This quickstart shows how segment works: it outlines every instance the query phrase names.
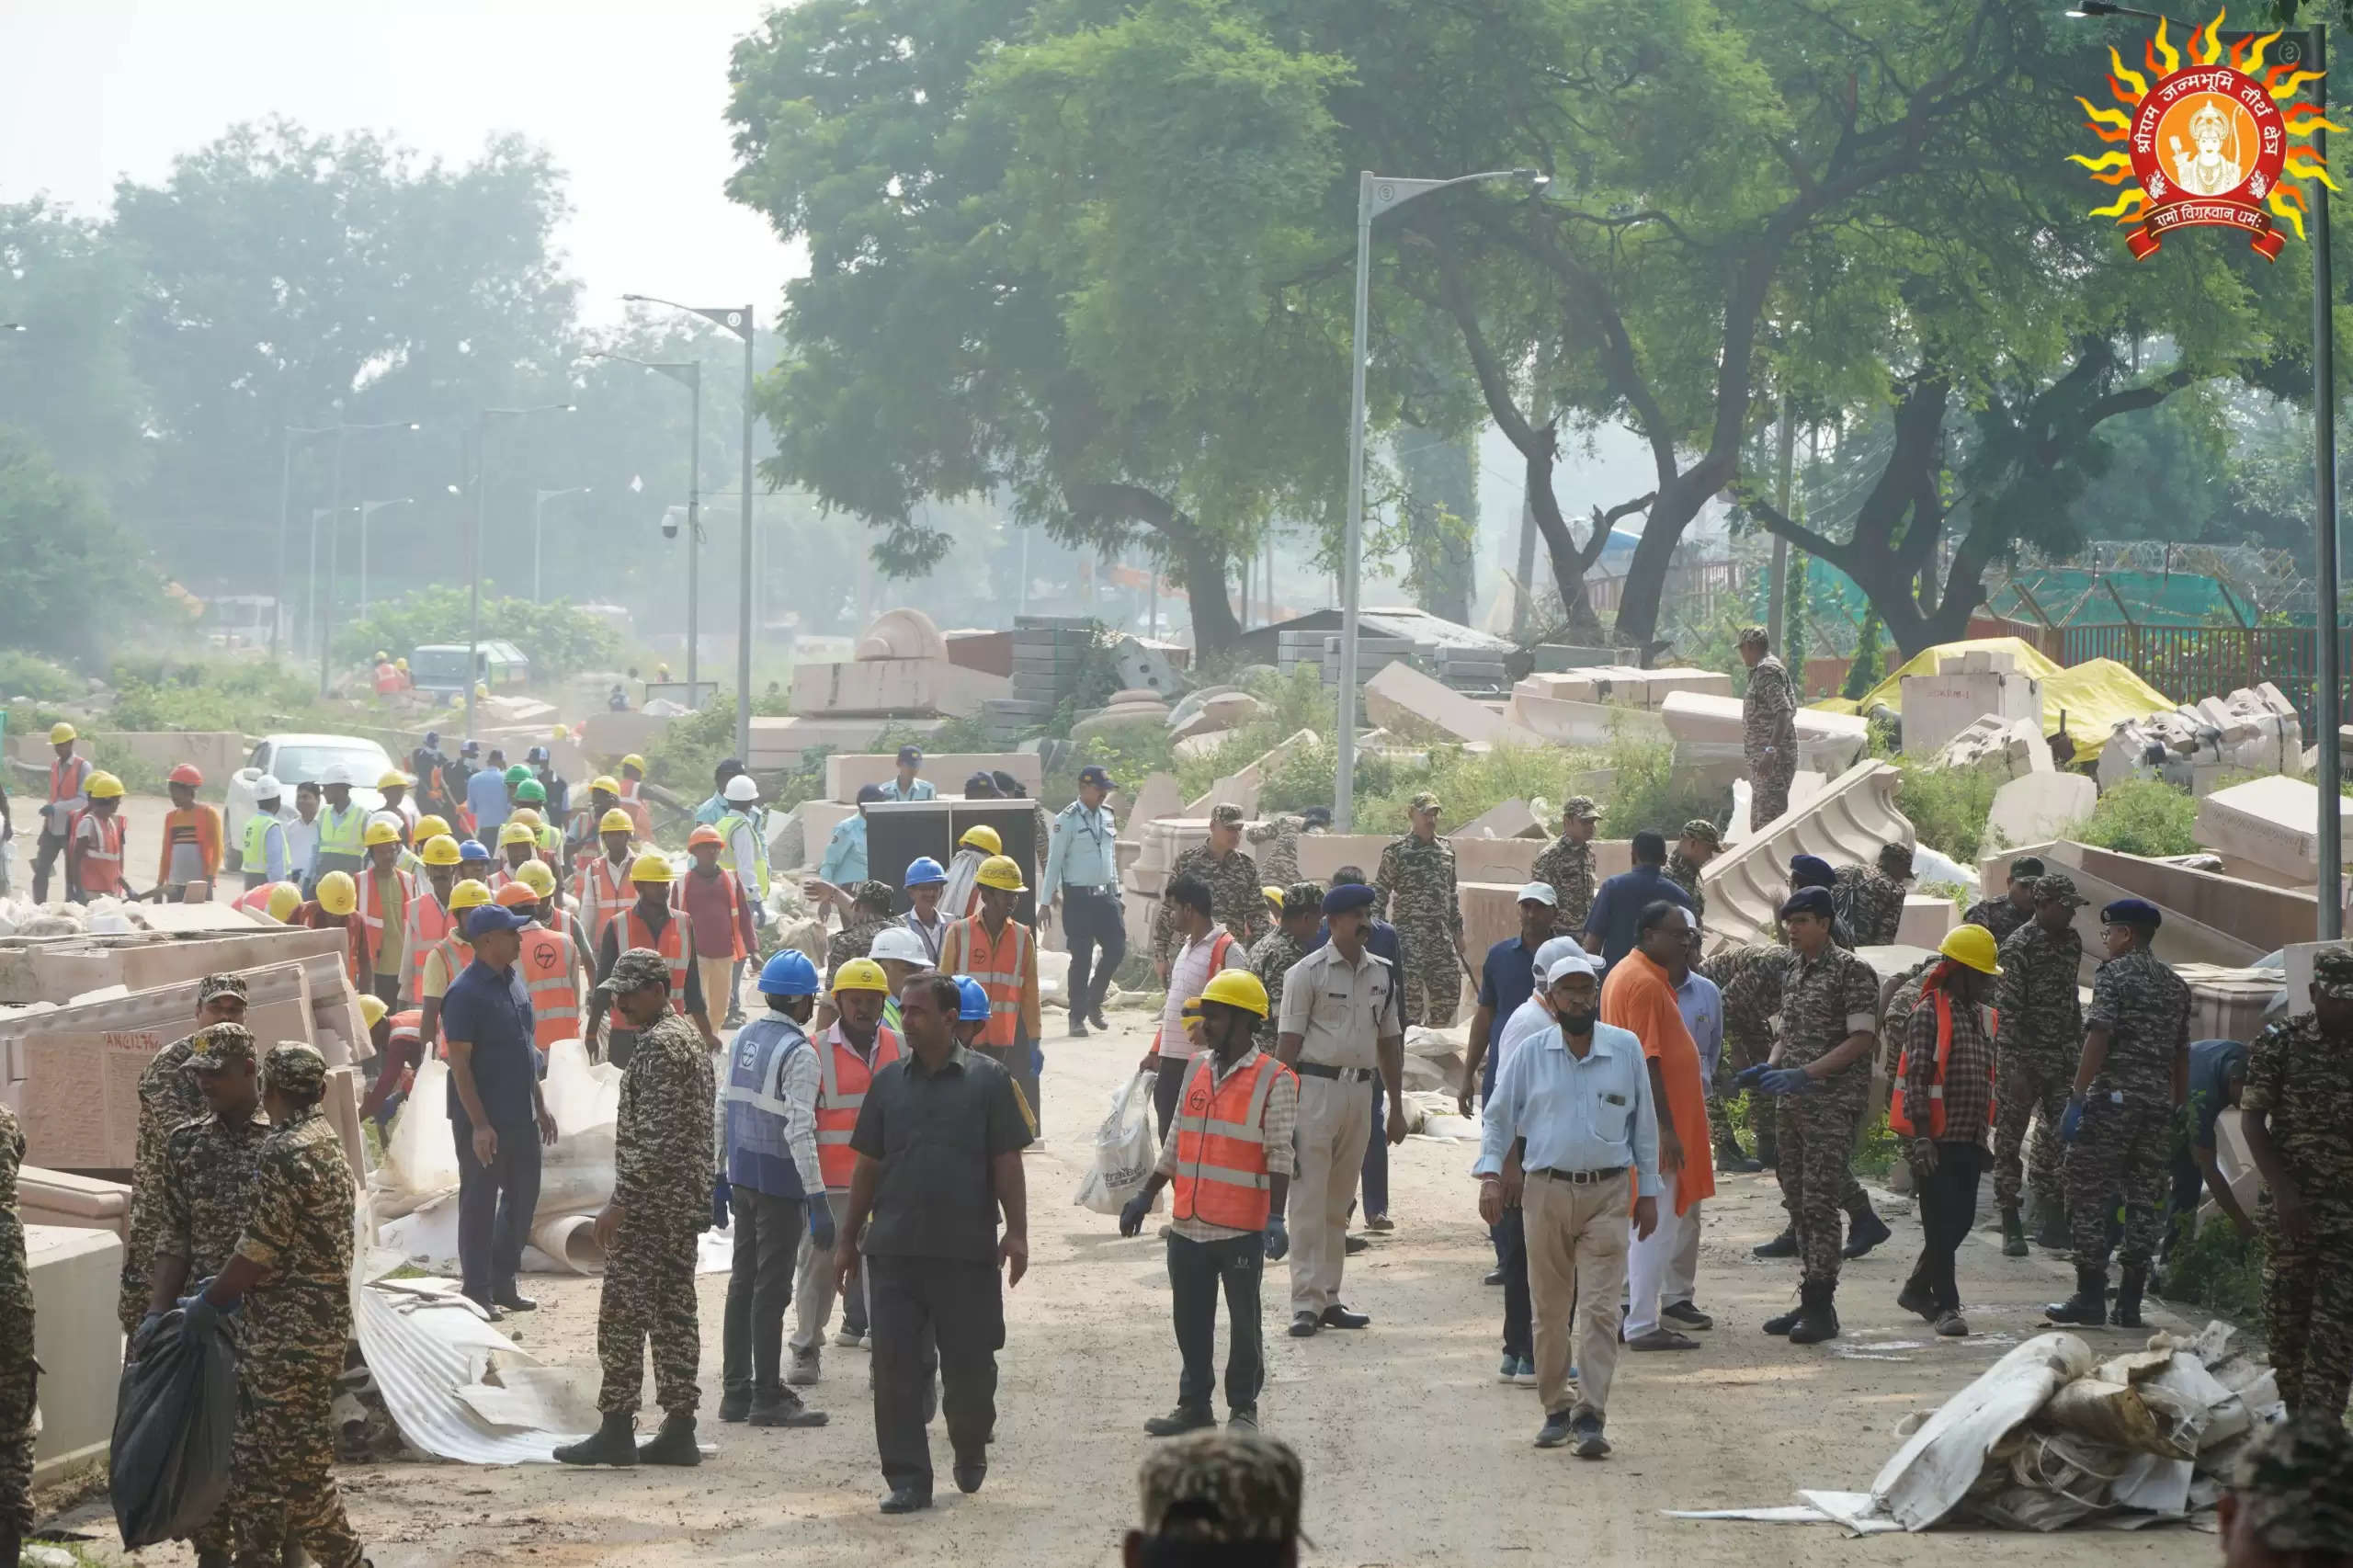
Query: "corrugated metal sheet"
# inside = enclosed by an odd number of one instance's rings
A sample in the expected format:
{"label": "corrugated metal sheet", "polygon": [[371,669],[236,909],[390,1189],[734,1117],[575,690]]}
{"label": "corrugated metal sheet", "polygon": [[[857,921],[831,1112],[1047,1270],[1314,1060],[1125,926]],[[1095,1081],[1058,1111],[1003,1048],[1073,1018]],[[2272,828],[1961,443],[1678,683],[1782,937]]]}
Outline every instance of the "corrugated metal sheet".
{"label": "corrugated metal sheet", "polygon": [[420,1280],[375,1285],[356,1269],[351,1290],[355,1329],[365,1360],[400,1431],[412,1445],[438,1457],[473,1464],[553,1463],[552,1449],[583,1434],[496,1426],[485,1421],[457,1395],[459,1390],[478,1382],[494,1358],[504,1364],[539,1365],[538,1358],[524,1351],[485,1321],[476,1307],[453,1292],[420,1289]]}

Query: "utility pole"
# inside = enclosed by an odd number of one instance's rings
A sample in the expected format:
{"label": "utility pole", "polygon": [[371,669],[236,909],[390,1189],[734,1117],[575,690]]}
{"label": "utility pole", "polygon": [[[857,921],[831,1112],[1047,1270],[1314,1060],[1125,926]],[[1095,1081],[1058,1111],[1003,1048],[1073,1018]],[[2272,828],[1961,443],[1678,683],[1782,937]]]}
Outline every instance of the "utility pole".
{"label": "utility pole", "polygon": [[[1774,533],[1771,542],[1767,624],[1769,645],[1786,658],[1791,655],[1783,644],[1786,613],[1785,592],[1789,543],[1780,534]],[[1794,440],[1792,400],[1785,391],[1782,399],[1778,432],[1776,506],[1785,517],[1790,515],[1793,475]],[[1803,654],[1797,654],[1802,669]]]}

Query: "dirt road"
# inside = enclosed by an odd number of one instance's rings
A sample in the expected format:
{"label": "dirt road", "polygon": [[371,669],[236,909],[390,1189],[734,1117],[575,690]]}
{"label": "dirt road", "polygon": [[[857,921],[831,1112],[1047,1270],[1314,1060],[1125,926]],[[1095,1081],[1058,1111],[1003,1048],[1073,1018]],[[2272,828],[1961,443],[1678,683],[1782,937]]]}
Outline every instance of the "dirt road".
{"label": "dirt road", "polygon": [[[1785,1504],[1800,1485],[1862,1490],[1897,1441],[1891,1429],[1908,1412],[1939,1403],[2032,1328],[2035,1304],[2064,1295],[2065,1269],[2047,1259],[2006,1260],[1984,1232],[1963,1249],[1961,1274],[1976,1338],[1938,1343],[1891,1300],[1917,1247],[1917,1224],[1899,1219],[1895,1241],[1850,1268],[1839,1303],[1848,1334],[1832,1347],[1793,1348],[1756,1328],[1793,1297],[1793,1270],[1747,1256],[1780,1221],[1770,1177],[1732,1176],[1709,1214],[1698,1299],[1718,1322],[1699,1352],[1624,1358],[1608,1415],[1617,1454],[1597,1465],[1529,1446],[1540,1418],[1535,1392],[1496,1384],[1501,1293],[1479,1283],[1492,1257],[1472,1210],[1469,1145],[1414,1140],[1393,1153],[1395,1233],[1347,1265],[1347,1301],[1374,1316],[1370,1330],[1289,1340],[1281,1266],[1267,1277],[1271,1384],[1261,1403],[1266,1427],[1302,1453],[1311,1564],[1543,1563],[1568,1551],[1580,1562],[1762,1568],[1771,1564],[2211,1563],[2213,1539],[2177,1528],[2035,1538],[1972,1533],[1845,1540],[1833,1528],[1686,1522],[1660,1517],[1661,1508]],[[1032,1271],[1009,1299],[996,1445],[985,1490],[968,1499],[952,1490],[945,1433],[934,1426],[940,1506],[911,1519],[881,1518],[863,1353],[830,1347],[812,1402],[835,1416],[823,1431],[757,1431],[715,1422],[722,1276],[702,1279],[704,1433],[720,1449],[700,1470],[608,1471],[390,1464],[340,1471],[355,1521],[379,1568],[494,1564],[955,1563],[963,1568],[1112,1563],[1133,1511],[1141,1421],[1174,1403],[1176,1370],[1160,1243],[1117,1238],[1115,1221],[1071,1206],[1096,1121],[1142,1050],[1144,1032],[1126,1026],[1113,1038],[1049,1045],[1045,1143],[1030,1159]],[[593,1366],[594,1282],[540,1278],[526,1283],[546,1304],[518,1337],[550,1359]],[[178,1563],[186,1552],[158,1548],[144,1561]]]}

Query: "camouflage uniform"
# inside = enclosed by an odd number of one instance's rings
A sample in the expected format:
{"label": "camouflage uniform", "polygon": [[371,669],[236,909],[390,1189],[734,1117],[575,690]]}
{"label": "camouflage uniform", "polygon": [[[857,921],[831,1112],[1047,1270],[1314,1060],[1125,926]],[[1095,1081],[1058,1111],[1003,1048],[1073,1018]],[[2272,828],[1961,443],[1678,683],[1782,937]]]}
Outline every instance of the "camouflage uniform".
{"label": "camouflage uniform", "polygon": [[1142,1532],[1151,1540],[1202,1545],[1290,1544],[1298,1538],[1303,1473],[1300,1460],[1286,1444],[1254,1434],[1227,1433],[1202,1433],[1158,1445],[1148,1451],[1139,1471]]}
{"label": "camouflage uniform", "polygon": [[20,1537],[29,1532],[34,1524],[30,1496],[38,1369],[34,1356],[34,1312],[17,1182],[26,1143],[15,1112],[0,1104],[0,1529],[12,1529]]}
{"label": "camouflage uniform", "polygon": [[[691,1023],[667,1012],[640,1040],[621,1083],[615,1141],[616,1176],[611,1202],[621,1213],[603,1279],[597,1323],[597,1350],[603,1375],[597,1407],[607,1414],[634,1414],[642,1401],[645,1346],[651,1341],[657,1402],[670,1416],[691,1416],[698,1407],[699,1327],[695,1282],[698,1235],[710,1221],[713,1110],[716,1088],[710,1056]],[[626,991],[665,971],[658,955],[637,949],[616,964],[612,990]]]}
{"label": "camouflage uniform", "polygon": [[1834,892],[1841,904],[1842,921],[1855,946],[1884,946],[1896,940],[1906,895],[1902,883],[1876,870],[1847,866],[1838,869]]}
{"label": "camouflage uniform", "polygon": [[2020,910],[2006,892],[1998,897],[1982,899],[1966,909],[1961,916],[1962,923],[1979,925],[1992,931],[1998,943],[2006,941],[2011,934],[2032,919],[2032,909]]}
{"label": "camouflage uniform", "polygon": [[[209,1109],[192,1077],[182,1069],[190,1053],[192,1037],[185,1037],[161,1048],[142,1074],[137,1088],[140,1108],[134,1156],[131,1209],[119,1294],[119,1319],[126,1337],[134,1332],[147,1311],[156,1239],[163,1215],[160,1198],[167,1138],[182,1123],[206,1116]],[[206,975],[198,983],[197,1004],[199,1008],[220,994],[246,994],[245,982],[233,973]]]}
{"label": "camouflage uniform", "polygon": [[1679,846],[1670,850],[1664,870],[1665,876],[1684,891],[1690,900],[1694,915],[1703,922],[1705,915],[1705,897],[1701,889],[1700,868],[1688,859]]}
{"label": "camouflage uniform", "polygon": [[[1275,1047],[1284,982],[1289,968],[1307,956],[1302,946],[1278,926],[1249,949],[1249,967],[1265,987],[1268,997],[1267,1015],[1256,1030],[1260,1049],[1272,1051]],[[1286,911],[1320,907],[1323,891],[1319,883],[1295,882],[1285,890]]]}
{"label": "camouflage uniform", "polygon": [[[1219,858],[1207,843],[1182,851],[1169,872],[1169,881],[1189,875],[1204,882],[1211,891],[1213,920],[1247,946],[1254,944],[1270,929],[1258,868],[1251,854],[1237,848]],[[1170,962],[1178,945],[1172,905],[1164,898],[1155,912],[1151,937],[1151,956],[1158,965]],[[1240,810],[1228,804],[1213,809],[1212,821],[1241,824]]]}
{"label": "camouflage uniform", "polygon": [[1798,763],[1795,714],[1800,705],[1797,688],[1779,657],[1768,653],[1751,669],[1744,707],[1744,751],[1752,786],[1751,825],[1757,831],[1788,811],[1789,791]]}
{"label": "camouflage uniform", "polygon": [[2177,1051],[2186,1050],[2190,994],[2184,982],[2143,947],[2103,963],[2095,978],[2093,1001],[2085,1024],[2109,1031],[2108,1053],[2086,1095],[2077,1139],[2063,1157],[2064,1187],[2076,1266],[2106,1269],[2109,1248],[2109,1221],[2120,1204],[2124,1212],[2121,1262],[2127,1272],[2146,1267],[2154,1251],[2169,1179],[2168,1166],[2174,1121],[2173,1071]]}
{"label": "camouflage uniform", "polygon": [[240,1409],[233,1453],[233,1489],[222,1510],[235,1525],[237,1568],[276,1568],[289,1541],[304,1549],[318,1568],[355,1568],[362,1551],[342,1506],[333,1474],[335,1431],[331,1406],[352,1334],[349,1286],[354,1247],[355,1188],[342,1141],[315,1106],[325,1082],[324,1060],[308,1045],[282,1044],[270,1050],[263,1067],[265,1081],[290,1097],[312,1102],[266,1136],[258,1151],[249,1218],[233,1252],[266,1271],[244,1297]]}
{"label": "camouflage uniform", "polygon": [[1453,846],[1441,836],[1425,840],[1410,833],[1385,846],[1374,882],[1381,898],[1374,912],[1387,915],[1400,934],[1404,1022],[1442,1028],[1452,1025],[1462,988],[1463,973],[1457,951],[1462,930]]}
{"label": "camouflage uniform", "polygon": [[[2084,1028],[2077,987],[2083,940],[2072,926],[2055,935],[2030,919],[2000,943],[1995,1006],[1997,1013],[1994,1189],[1997,1207],[2007,1210],[2020,1206],[2022,1176],[2029,1176],[2037,1210],[2054,1213],[2063,1202],[2062,1169],[2066,1152],[2059,1133],[2080,1060]],[[2082,903],[2069,877],[2052,873],[2039,880],[2038,894]],[[2030,1119],[2035,1120],[2033,1140],[2024,1172],[2019,1159]]]}
{"label": "camouflage uniform", "polygon": [[[1557,895],[1553,929],[1555,936],[1580,934],[1597,894],[1598,883],[1597,861],[1590,844],[1573,841],[1563,835],[1538,855],[1531,868],[1531,880],[1550,882]],[[1564,816],[1587,821],[1596,815],[1595,802],[1587,796],[1574,796],[1564,804]]]}
{"label": "camouflage uniform", "polygon": [[1305,818],[1288,813],[1249,825],[1245,832],[1245,842],[1256,847],[1258,865],[1268,884],[1287,887],[1302,880],[1299,858],[1299,842],[1305,826]]}
{"label": "camouflage uniform", "polygon": [[[1791,956],[1790,949],[1777,944],[1760,943],[1728,947],[1698,965],[1699,972],[1718,985],[1722,996],[1724,1044],[1706,1098],[1710,1121],[1716,1145],[1737,1144],[1726,1101],[1739,1093],[1736,1074],[1769,1058],[1775,1017],[1779,1010],[1783,980]],[[1750,1096],[1750,1128],[1757,1141],[1760,1159],[1773,1142],[1769,1112],[1763,1107],[1761,1095]]]}
{"label": "camouflage uniform", "polygon": [[[1840,1204],[1853,1182],[1850,1161],[1857,1128],[1870,1096],[1872,1064],[1868,1052],[1828,1078],[1818,1080],[1810,1093],[1780,1097],[1775,1104],[1779,1152],[1778,1174],[1798,1241],[1803,1279],[1811,1283],[1835,1285],[1838,1278],[1842,1240]],[[1851,1034],[1877,1029],[1880,981],[1869,965],[1847,949],[1832,947],[1813,960],[1793,954],[1788,969],[1779,1019],[1783,1066],[1804,1066],[1829,1053]]]}
{"label": "camouflage uniform", "polygon": [[869,955],[873,940],[881,931],[899,922],[888,910],[890,896],[887,885],[869,881],[847,889],[855,900],[871,901],[871,890],[881,889],[883,908],[881,914],[859,908],[856,903],[845,914],[845,926],[828,939],[824,969],[828,980],[847,961]]}
{"label": "camouflage uniform", "polygon": [[[2255,1217],[2266,1244],[2264,1276],[2267,1337],[2279,1389],[2290,1413],[2309,1412],[2335,1422],[2342,1416],[2353,1371],[2353,1048],[2323,1036],[2314,1013],[2305,1012],[2268,1026],[2253,1042],[2242,1099],[2243,1112],[2266,1116],[2268,1136],[2310,1218],[2310,1239],[2291,1240],[2280,1229],[2268,1187],[2259,1195]],[[2334,995],[2353,996],[2353,955],[2338,950],[2315,955],[2314,985]]]}
{"label": "camouflage uniform", "polygon": [[2309,1562],[2337,1562],[2353,1555],[2353,1435],[2336,1415],[2317,1411],[2298,1415],[2291,1404],[2289,1419],[2257,1434],[2243,1452],[2230,1483],[2239,1504],[2240,1529],[2266,1551],[2244,1554],[2247,1562],[2284,1561],[2292,1554],[2306,1554]]}

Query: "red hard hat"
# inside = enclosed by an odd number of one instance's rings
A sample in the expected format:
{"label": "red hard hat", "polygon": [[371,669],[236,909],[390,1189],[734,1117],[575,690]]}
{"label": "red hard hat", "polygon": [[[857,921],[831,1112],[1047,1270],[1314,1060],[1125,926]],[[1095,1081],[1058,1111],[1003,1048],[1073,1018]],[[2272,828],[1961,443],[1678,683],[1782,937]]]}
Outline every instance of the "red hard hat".
{"label": "red hard hat", "polygon": [[203,782],[202,773],[194,764],[184,762],[173,767],[168,776],[169,782],[199,788]]}

